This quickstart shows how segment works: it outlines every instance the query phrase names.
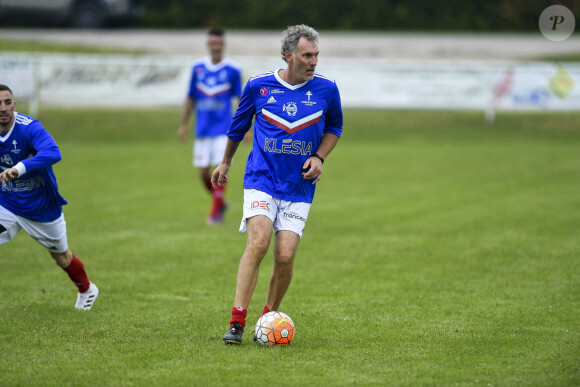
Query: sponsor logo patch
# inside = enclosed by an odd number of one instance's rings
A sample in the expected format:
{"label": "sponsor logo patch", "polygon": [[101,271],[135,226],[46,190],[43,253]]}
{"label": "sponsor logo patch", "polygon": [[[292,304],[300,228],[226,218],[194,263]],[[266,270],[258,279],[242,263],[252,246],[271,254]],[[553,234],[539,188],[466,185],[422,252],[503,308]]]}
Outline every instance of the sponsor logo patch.
{"label": "sponsor logo patch", "polygon": [[306,219],[298,215],[285,212],[284,211],[283,216],[290,219],[295,219],[299,220],[303,222],[306,222]]}
{"label": "sponsor logo patch", "polygon": [[265,141],[264,151],[272,153],[279,153],[299,155],[311,155],[312,151],[312,142],[298,141],[300,140],[283,139],[281,145],[278,138],[266,138]]}
{"label": "sponsor logo patch", "polygon": [[269,211],[271,211],[269,205],[270,203],[266,201],[253,201],[251,204],[251,208],[254,209],[265,209]]}

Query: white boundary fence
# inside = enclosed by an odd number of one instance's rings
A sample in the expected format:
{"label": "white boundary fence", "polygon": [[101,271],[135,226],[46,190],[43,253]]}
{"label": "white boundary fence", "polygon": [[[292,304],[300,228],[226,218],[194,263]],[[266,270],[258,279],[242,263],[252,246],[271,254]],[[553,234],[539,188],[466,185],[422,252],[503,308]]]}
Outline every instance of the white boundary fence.
{"label": "white boundary fence", "polygon": [[[352,108],[460,110],[483,110],[488,120],[492,121],[496,110],[557,111],[580,111],[580,63],[448,61],[401,61],[342,59],[321,59],[318,70],[323,74],[336,80],[341,92],[343,107]],[[13,90],[16,98],[29,100],[32,116],[37,113],[39,104],[75,106],[182,106],[189,81],[191,64],[197,58],[142,55],[86,55],[2,53],[0,57],[0,83],[8,84]],[[233,57],[242,67],[245,78],[283,66],[282,61],[276,58],[248,57]]]}

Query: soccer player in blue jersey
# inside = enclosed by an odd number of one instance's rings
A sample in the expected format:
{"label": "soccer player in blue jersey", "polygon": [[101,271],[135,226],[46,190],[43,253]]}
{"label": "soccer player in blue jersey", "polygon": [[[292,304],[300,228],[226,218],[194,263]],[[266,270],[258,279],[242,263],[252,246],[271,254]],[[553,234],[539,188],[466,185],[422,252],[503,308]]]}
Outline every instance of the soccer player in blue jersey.
{"label": "soccer player in blue jersey", "polygon": [[0,244],[10,242],[22,228],[34,239],[47,249],[56,262],[67,274],[78,289],[77,301],[75,308],[81,310],[90,310],[100,291],[96,285],[89,281],[83,263],[71,253],[67,245],[66,224],[61,207],[68,203],[59,193],[52,165],[61,160],[60,150],[52,137],[44,128],[40,122],[22,114],[15,112],[15,104],[12,91],[8,86],[0,84],[0,232]]}
{"label": "soccer player in blue jersey", "polygon": [[238,64],[223,56],[224,48],[224,30],[215,28],[209,31],[208,46],[210,56],[197,61],[193,66],[191,80],[182,118],[177,134],[183,143],[187,140],[187,123],[194,107],[196,111],[193,165],[199,169],[200,176],[205,186],[212,196],[212,203],[207,223],[211,225],[222,222],[226,208],[224,197],[225,186],[211,186],[210,166],[216,166],[221,161],[227,141],[227,134],[232,118],[232,98],[238,102],[241,94],[241,71]]}
{"label": "soccer player in blue jersey", "polygon": [[318,33],[312,28],[305,25],[290,26],[282,35],[282,57],[288,67],[252,77],[245,86],[240,103],[228,133],[228,140],[223,159],[212,174],[212,183],[217,186],[224,184],[228,179],[226,175],[238,146],[254,120],[253,148],[247,160],[244,182],[244,199],[243,214],[240,231],[247,231],[247,245],[239,264],[235,298],[230,327],[223,338],[225,344],[240,344],[246,322],[247,310],[257,281],[259,266],[269,248],[271,237],[274,231],[274,268],[270,279],[267,299],[262,314],[278,309],[291,281],[296,250],[303,232],[313,198],[316,184],[322,177],[324,161],[337,143],[342,132],[343,119],[339,92],[335,82],[315,72],[318,59]]}

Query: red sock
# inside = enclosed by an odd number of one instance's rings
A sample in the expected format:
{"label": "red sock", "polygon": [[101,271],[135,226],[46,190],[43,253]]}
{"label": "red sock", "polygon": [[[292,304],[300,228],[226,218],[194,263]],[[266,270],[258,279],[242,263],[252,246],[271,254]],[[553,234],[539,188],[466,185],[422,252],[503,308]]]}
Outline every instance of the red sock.
{"label": "red sock", "polygon": [[225,185],[224,187],[220,186],[215,187],[217,188],[212,188],[212,196],[213,200],[212,204],[211,213],[213,215],[217,215],[218,213],[224,205],[225,203],[223,198],[225,189]]}
{"label": "red sock", "polygon": [[234,322],[238,322],[239,326],[243,328],[246,324],[247,309],[242,307],[234,307],[232,310],[232,318],[230,321],[230,327]]}
{"label": "red sock", "polygon": [[271,311],[266,304],[265,306],[264,304],[264,310],[263,308],[262,315],[259,317],[261,317],[265,314]]}
{"label": "red sock", "polygon": [[90,286],[90,282],[88,278],[82,262],[78,258],[73,255],[71,262],[64,270],[72,281],[78,288],[78,292],[86,292]]}

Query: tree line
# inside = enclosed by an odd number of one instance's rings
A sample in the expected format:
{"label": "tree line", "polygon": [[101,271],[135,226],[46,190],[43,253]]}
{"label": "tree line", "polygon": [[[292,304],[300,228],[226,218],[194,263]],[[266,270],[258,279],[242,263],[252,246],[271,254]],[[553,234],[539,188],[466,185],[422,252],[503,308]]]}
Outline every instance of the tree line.
{"label": "tree line", "polygon": [[205,28],[220,26],[231,29],[272,29],[279,30],[288,25],[305,23],[321,30],[404,31],[450,31],[483,32],[529,32],[538,30],[538,18],[542,11],[551,4],[565,5],[580,19],[580,0],[551,1],[541,0],[466,0],[460,1],[438,0],[255,0],[143,0],[148,11],[139,23],[142,27],[159,28]]}

